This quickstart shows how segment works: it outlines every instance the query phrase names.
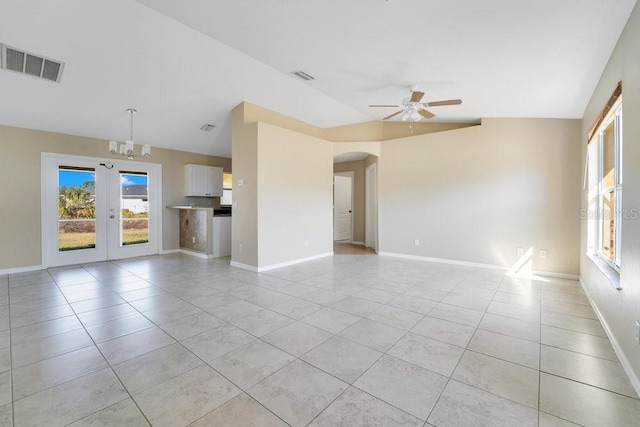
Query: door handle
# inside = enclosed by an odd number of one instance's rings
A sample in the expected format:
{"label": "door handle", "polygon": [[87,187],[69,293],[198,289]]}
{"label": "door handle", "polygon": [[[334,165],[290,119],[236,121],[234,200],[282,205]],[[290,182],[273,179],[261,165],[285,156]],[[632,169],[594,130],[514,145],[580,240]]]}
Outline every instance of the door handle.
{"label": "door handle", "polygon": [[110,215],[110,218],[113,219],[115,218],[115,215]]}

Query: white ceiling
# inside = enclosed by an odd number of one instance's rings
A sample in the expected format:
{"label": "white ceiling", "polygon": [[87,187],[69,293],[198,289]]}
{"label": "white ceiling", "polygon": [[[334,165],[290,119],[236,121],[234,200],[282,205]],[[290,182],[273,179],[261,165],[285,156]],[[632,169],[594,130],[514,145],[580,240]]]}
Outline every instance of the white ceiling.
{"label": "white ceiling", "polygon": [[[482,117],[580,117],[636,0],[542,0],[532,1],[496,0],[314,0],[188,0],[3,0],[0,16],[0,43],[66,62],[60,85],[0,69],[0,124],[32,128],[98,138],[124,140],[130,131],[126,108],[135,107],[135,142],[214,155],[231,156],[231,108],[245,100],[322,127],[379,119],[395,110],[367,108],[370,103],[397,103],[408,94],[406,85],[418,83],[429,101],[462,97],[462,106],[434,107],[437,121],[477,120]],[[317,78],[307,83],[289,74],[299,68]],[[218,125],[211,134],[198,130],[205,122]]]}

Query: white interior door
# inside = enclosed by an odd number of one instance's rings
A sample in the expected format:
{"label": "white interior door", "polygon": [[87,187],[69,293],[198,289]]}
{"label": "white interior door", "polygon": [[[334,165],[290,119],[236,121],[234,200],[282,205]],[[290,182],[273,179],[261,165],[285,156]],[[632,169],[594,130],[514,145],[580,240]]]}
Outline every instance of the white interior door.
{"label": "white interior door", "polygon": [[42,153],[42,248],[43,266],[48,267],[92,262],[146,255],[157,254],[159,246],[161,217],[160,201],[161,165],[129,161],[106,161],[96,158]]}
{"label": "white interior door", "polygon": [[377,189],[377,164],[375,163],[368,166],[365,171],[365,225],[365,245],[378,251],[378,218],[377,214],[378,210]]}
{"label": "white interior door", "polygon": [[334,240],[352,240],[352,176],[336,174],[334,176]]}

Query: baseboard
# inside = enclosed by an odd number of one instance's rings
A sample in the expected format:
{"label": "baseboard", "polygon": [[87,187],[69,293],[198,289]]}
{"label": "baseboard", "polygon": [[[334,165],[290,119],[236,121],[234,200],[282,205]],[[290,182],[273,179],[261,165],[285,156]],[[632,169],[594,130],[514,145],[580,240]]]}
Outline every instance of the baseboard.
{"label": "baseboard", "polygon": [[5,269],[0,269],[0,275],[4,275],[21,273],[37,271],[43,270],[45,268],[41,265],[37,265],[33,266],[30,266],[13,268]]}
{"label": "baseboard", "polygon": [[233,261],[232,260],[230,264],[231,266],[240,268],[255,272],[263,272],[285,267],[290,266],[323,258],[334,255],[333,251],[325,253],[303,258],[276,264],[274,264],[262,267],[257,267],[248,265]]}
{"label": "baseboard", "polygon": [[327,257],[334,255],[333,251],[325,253],[303,258],[282,263],[274,264],[267,266],[258,268],[258,272],[262,272],[276,269],[289,266],[311,261]]}
{"label": "baseboard", "polygon": [[170,250],[162,250],[160,253],[160,255],[166,255],[170,254],[181,253],[181,250],[179,249],[172,249]]}
{"label": "baseboard", "polygon": [[592,298],[582,278],[580,277],[579,282],[600,322],[616,354],[636,393],[640,396],[640,379],[637,374],[633,369],[630,363],[622,349],[612,333],[611,329]]}
{"label": "baseboard", "polygon": [[480,268],[496,270],[507,270],[507,268],[500,266],[488,264],[469,262],[447,259],[428,257],[404,254],[385,252],[379,251],[378,255],[407,259],[447,264],[471,267],[475,267]]}
{"label": "baseboard", "polygon": [[548,277],[558,278],[570,280],[578,281],[580,280],[580,276],[579,275],[564,273],[549,272],[543,271],[533,271],[532,273],[535,275],[543,276]]}
{"label": "baseboard", "polygon": [[193,256],[204,259],[213,259],[213,255],[209,255],[185,249],[179,249],[179,252],[188,255]]}
{"label": "baseboard", "polygon": [[350,242],[355,245],[365,246],[365,242],[355,241]]}
{"label": "baseboard", "polygon": [[[470,262],[455,260],[421,256],[384,252],[380,251],[377,255],[399,258],[447,264],[460,266],[480,268],[503,271],[509,271],[508,267],[498,265]],[[572,280],[579,280],[579,276],[571,274],[540,271],[531,271],[534,275],[567,279]]]}
{"label": "baseboard", "polygon": [[239,268],[254,272],[258,272],[258,268],[257,267],[246,264],[240,263],[235,261],[231,261],[230,264],[230,266]]}

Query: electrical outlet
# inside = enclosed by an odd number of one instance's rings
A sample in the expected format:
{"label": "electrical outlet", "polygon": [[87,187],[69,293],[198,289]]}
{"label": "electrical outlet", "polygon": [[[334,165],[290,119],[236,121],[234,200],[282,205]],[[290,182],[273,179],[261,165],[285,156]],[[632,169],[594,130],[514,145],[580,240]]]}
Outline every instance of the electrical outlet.
{"label": "electrical outlet", "polygon": [[212,201],[210,200],[208,200],[208,205],[211,206],[212,205]]}
{"label": "electrical outlet", "polygon": [[239,248],[238,246],[239,252],[243,252],[243,245],[241,244],[239,244]]}
{"label": "electrical outlet", "polygon": [[545,249],[540,249],[539,254],[539,255],[541,259],[545,259],[547,256],[547,250]]}
{"label": "electrical outlet", "polygon": [[640,323],[639,321],[635,321],[635,339],[638,344],[640,344]]}
{"label": "electrical outlet", "polygon": [[414,244],[416,245],[414,246],[419,246],[420,244],[420,243],[419,239],[415,239]]}
{"label": "electrical outlet", "polygon": [[192,237],[192,243],[194,243],[195,245],[196,241],[196,237],[194,237],[196,236]]}
{"label": "electrical outlet", "polygon": [[517,250],[517,256],[523,256],[524,254],[523,248],[522,247],[518,247]]}
{"label": "electrical outlet", "polygon": [[310,241],[306,240],[304,242],[304,247],[309,247],[309,242]]}

